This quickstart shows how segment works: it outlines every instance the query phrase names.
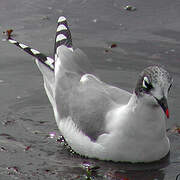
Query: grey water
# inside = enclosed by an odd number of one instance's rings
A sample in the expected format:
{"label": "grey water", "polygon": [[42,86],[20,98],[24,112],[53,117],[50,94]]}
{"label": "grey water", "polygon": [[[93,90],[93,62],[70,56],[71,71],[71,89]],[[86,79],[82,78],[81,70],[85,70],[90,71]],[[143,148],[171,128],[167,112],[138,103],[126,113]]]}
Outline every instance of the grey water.
{"label": "grey water", "polygon": [[[180,126],[179,118],[180,114],[180,27],[180,5],[179,0],[154,0],[148,1],[100,0],[0,0],[0,31],[1,35],[0,48],[0,179],[4,180],[23,179],[36,179],[40,180],[49,179],[55,180],[64,179],[92,179],[147,180],[175,180],[180,171],[180,135],[174,128]],[[53,111],[44,91],[42,77],[36,66],[32,57],[26,54],[4,40],[5,36],[3,32],[9,29],[13,29],[13,37],[19,41],[24,43],[52,57],[53,50],[54,38],[56,27],[56,21],[60,15],[66,16],[68,20],[72,34],[73,42],[74,47],[79,47],[87,54],[93,65],[99,77],[104,81],[132,92],[138,75],[145,67],[156,64],[162,65],[172,74],[174,81],[168,100],[170,111],[170,119],[167,120],[167,131],[171,144],[171,150],[170,155],[158,162],[143,164],[117,163],[100,161],[76,156],[69,153],[56,139],[60,134],[53,116]],[[86,164],[99,167],[96,171],[89,175],[84,168]],[[137,8],[134,12],[123,9],[127,4]],[[111,44],[115,44],[115,48],[110,48]]]}

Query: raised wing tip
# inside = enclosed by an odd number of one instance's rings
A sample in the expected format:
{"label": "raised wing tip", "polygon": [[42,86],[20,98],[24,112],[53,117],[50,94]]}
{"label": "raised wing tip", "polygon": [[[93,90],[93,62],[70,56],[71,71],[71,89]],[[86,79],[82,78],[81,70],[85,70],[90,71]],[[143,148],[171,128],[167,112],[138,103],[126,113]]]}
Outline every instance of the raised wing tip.
{"label": "raised wing tip", "polygon": [[56,53],[57,55],[58,51],[58,48],[63,45],[70,49],[70,50],[74,49],[72,47],[72,41],[71,34],[66,18],[64,16],[60,16],[58,20],[58,23],[56,33],[55,39],[54,52],[54,58]]}
{"label": "raised wing tip", "polygon": [[47,56],[32,48],[24,44],[20,43],[17,41],[11,38],[6,39],[11,43],[16,45],[18,47],[25,51],[25,52],[29,54],[37,59],[46,66],[50,69],[54,71],[54,61],[55,63],[54,59],[51,59],[53,58]]}

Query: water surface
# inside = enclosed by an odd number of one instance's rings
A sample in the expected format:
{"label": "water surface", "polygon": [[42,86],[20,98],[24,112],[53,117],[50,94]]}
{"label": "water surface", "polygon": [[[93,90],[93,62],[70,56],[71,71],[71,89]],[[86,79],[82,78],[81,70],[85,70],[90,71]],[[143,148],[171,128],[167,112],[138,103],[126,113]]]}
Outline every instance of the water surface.
{"label": "water surface", "polygon": [[[169,0],[133,1],[131,5],[135,6],[137,10],[132,12],[124,10],[123,7],[127,5],[127,1],[111,0],[107,1],[101,0],[15,0],[1,0],[0,5],[0,31],[2,32],[10,28],[14,30],[14,38],[31,46],[50,56],[53,52],[54,35],[56,30],[56,22],[59,16],[63,15],[67,17],[71,28],[74,46],[80,48],[85,51],[94,66],[99,77],[104,81],[132,92],[139,72],[149,65],[159,64],[164,65],[172,75],[174,79],[174,84],[169,98],[170,118],[167,122],[168,135],[171,143],[171,152],[169,156],[159,162],[148,164],[134,164],[106,162],[78,157],[69,153],[56,139],[60,135],[55,122],[52,109],[44,91],[42,77],[31,57],[25,54],[20,50],[4,41],[0,41],[0,136],[0,176],[2,180],[19,179],[51,179],[55,180],[64,179],[85,179],[86,172],[83,168],[87,163],[100,168],[91,176],[95,179],[114,179],[143,180],[174,180],[176,176],[180,171],[180,135],[170,130],[179,125],[180,107],[180,66],[179,62],[180,54],[180,5],[178,0],[173,1]],[[114,42],[118,47],[110,49],[109,47]],[[54,138],[49,138],[49,132],[55,133]]]}

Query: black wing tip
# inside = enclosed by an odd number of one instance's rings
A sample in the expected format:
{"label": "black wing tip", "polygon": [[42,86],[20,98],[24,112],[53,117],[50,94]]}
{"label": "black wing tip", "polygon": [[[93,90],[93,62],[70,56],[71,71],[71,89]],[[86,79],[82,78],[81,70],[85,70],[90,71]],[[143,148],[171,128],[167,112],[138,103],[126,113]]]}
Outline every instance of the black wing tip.
{"label": "black wing tip", "polygon": [[6,41],[8,41],[13,44],[17,43],[17,41],[12,38],[7,37]]}
{"label": "black wing tip", "polygon": [[71,33],[68,25],[67,20],[64,16],[61,16],[59,17],[57,22],[58,22],[56,33],[55,40],[54,50],[54,54],[58,53],[57,52],[58,47],[62,46],[60,45],[64,45],[68,48],[72,48],[72,42]]}
{"label": "black wing tip", "polygon": [[16,45],[18,47],[25,51],[25,52],[29,54],[37,59],[46,66],[53,71],[54,71],[54,59],[51,58],[47,56],[32,48],[24,44],[20,43],[17,41],[11,38],[6,39],[11,43]]}

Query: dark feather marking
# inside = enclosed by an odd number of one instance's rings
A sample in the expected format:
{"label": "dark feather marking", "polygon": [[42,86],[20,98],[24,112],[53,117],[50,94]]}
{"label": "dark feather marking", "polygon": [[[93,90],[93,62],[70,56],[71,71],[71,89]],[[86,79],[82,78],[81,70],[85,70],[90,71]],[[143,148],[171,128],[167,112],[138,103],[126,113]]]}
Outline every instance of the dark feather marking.
{"label": "dark feather marking", "polygon": [[[31,51],[34,50],[30,47],[29,46],[24,48],[20,46],[20,44],[25,45],[21,43],[20,43],[15,40],[11,38],[12,39],[8,39],[10,43],[11,42],[13,45],[14,44],[18,47],[23,50],[27,53],[34,57],[44,64],[46,66],[53,71],[54,71],[54,68],[45,62],[48,60],[46,55],[45,55],[41,53],[35,54]],[[11,41],[11,40],[15,42],[15,43],[12,43]],[[53,63],[52,64],[53,66]]]}
{"label": "dark feather marking", "polygon": [[[68,30],[63,29],[59,31],[56,32],[55,38],[54,53],[54,57],[57,52],[57,48],[61,46],[62,45],[64,45],[69,48],[72,48],[72,39],[70,30],[68,26],[68,24],[66,20],[66,18],[64,21],[58,22],[57,29],[60,25],[64,25],[67,29]],[[65,35],[67,39],[59,40],[61,41],[56,42],[57,36],[59,35],[61,34]]]}

